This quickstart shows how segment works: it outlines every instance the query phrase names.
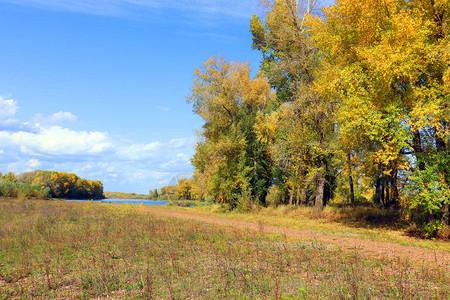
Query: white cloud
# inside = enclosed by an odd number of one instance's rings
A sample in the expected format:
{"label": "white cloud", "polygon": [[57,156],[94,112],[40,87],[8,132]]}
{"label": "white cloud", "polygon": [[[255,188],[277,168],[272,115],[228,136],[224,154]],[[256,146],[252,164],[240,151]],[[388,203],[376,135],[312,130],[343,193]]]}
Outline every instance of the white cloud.
{"label": "white cloud", "polygon": [[12,99],[6,99],[0,96],[0,130],[4,129],[9,130],[13,129],[12,130],[16,129],[20,127],[20,123],[17,119],[16,121],[15,115],[17,111],[19,108],[17,105],[16,101]]}
{"label": "white cloud", "polygon": [[21,164],[17,162],[15,162],[13,163],[8,164],[8,171],[15,172],[19,166]]}
{"label": "white cloud", "polygon": [[145,177],[143,173],[139,172],[135,173],[134,172],[133,177],[139,179],[144,179]]}
{"label": "white cloud", "polygon": [[170,108],[169,107],[157,106],[155,108],[160,111],[170,111]]}
{"label": "white cloud", "polygon": [[38,153],[42,154],[59,155],[75,155],[96,154],[104,152],[109,149],[112,145],[107,134],[96,131],[85,132],[87,131],[74,131],[58,126],[54,126],[49,128],[42,128],[38,133],[21,131],[13,133],[9,133],[5,131],[0,131],[0,141],[7,144],[18,146],[24,154],[34,154]]}
{"label": "white cloud", "polygon": [[35,159],[30,159],[27,164],[30,168],[36,168],[40,166],[41,164],[41,162],[39,160]]}
{"label": "white cloud", "polygon": [[189,158],[189,156],[187,154],[183,153],[177,153],[176,157],[179,159],[184,160],[188,160]]}
{"label": "white cloud", "polygon": [[0,154],[4,154],[5,153],[3,149],[2,151],[0,148]]}
{"label": "white cloud", "polygon": [[150,177],[154,179],[160,179],[164,177],[166,177],[172,174],[168,172],[153,171],[155,172],[151,172],[151,173]]}
{"label": "white cloud", "polygon": [[53,122],[57,123],[67,121],[72,122],[77,120],[77,117],[71,113],[69,112],[65,112],[61,111],[56,113],[55,113],[50,116],[49,119]]}
{"label": "white cloud", "polygon": [[12,99],[4,99],[4,98],[0,96],[0,122],[9,120],[15,117],[15,115],[18,109],[17,102]]}
{"label": "white cloud", "polygon": [[102,168],[107,168],[108,167],[108,163],[104,162],[100,162],[96,165]]}
{"label": "white cloud", "polygon": [[94,167],[90,164],[85,165],[82,169],[81,167],[81,170],[88,170],[93,168]]}
{"label": "white cloud", "polygon": [[195,142],[195,137],[189,137],[185,138],[179,138],[173,139],[170,141],[170,145],[174,147],[179,148],[187,146],[189,146],[193,147]]}
{"label": "white cloud", "polygon": [[128,146],[123,147],[118,150],[117,153],[119,156],[125,159],[136,160],[148,159],[154,157],[155,157],[156,153],[163,147],[163,143],[159,142],[151,142],[153,143],[143,144],[135,144]]}
{"label": "white cloud", "polygon": [[48,116],[45,116],[41,114],[37,114],[32,118],[32,122],[36,124],[37,124],[38,127],[42,125],[46,126],[47,125],[58,125],[62,124],[66,122],[73,122],[77,120],[77,116],[69,112],[65,112],[62,111],[55,113]]}
{"label": "white cloud", "polygon": [[161,168],[166,169],[170,169],[176,166],[185,166],[190,165],[190,155],[183,153],[177,153],[172,159],[160,165]]}

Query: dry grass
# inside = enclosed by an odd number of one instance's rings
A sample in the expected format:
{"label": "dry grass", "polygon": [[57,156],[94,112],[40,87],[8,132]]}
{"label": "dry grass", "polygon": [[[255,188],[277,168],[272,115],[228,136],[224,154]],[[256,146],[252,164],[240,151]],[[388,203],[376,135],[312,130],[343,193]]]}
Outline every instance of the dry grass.
{"label": "dry grass", "polygon": [[166,209],[177,210],[181,210],[187,213],[192,213],[232,220],[238,220],[248,222],[309,231],[317,233],[359,238],[375,241],[388,242],[403,245],[407,245],[439,250],[450,251],[450,245],[449,240],[445,238],[426,240],[413,235],[405,223],[395,211],[385,210],[368,207],[326,207],[320,216],[315,215],[312,207],[292,206],[266,207],[268,208],[259,207],[258,210],[248,213],[241,213],[222,209],[219,205],[198,203],[195,208],[183,208],[175,206],[166,207]]}
{"label": "dry grass", "polygon": [[140,206],[40,201],[24,201],[0,200],[0,299],[44,297],[90,298],[105,297],[120,298],[209,299],[222,298],[267,299],[384,299],[388,298],[409,299],[448,299],[450,295],[448,288],[449,274],[436,264],[414,264],[402,259],[393,260],[369,258],[360,255],[357,249],[350,250],[334,249],[320,243],[305,243],[277,235],[180,219],[156,216]]}

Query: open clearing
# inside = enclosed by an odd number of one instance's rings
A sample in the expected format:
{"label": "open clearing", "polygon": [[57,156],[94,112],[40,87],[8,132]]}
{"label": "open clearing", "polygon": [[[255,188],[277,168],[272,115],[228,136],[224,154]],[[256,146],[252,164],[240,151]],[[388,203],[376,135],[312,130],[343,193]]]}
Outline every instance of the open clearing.
{"label": "open clearing", "polygon": [[250,216],[243,214],[215,214],[190,210],[132,205],[119,205],[28,200],[24,201],[0,199],[0,299],[58,298],[75,299],[106,298],[127,299],[449,299],[449,278],[448,251],[380,241],[313,232],[239,220]]}
{"label": "open clearing", "polygon": [[179,211],[167,210],[149,206],[148,211],[153,213],[160,214],[167,216],[194,220],[216,224],[235,226],[260,231],[273,233],[308,241],[312,243],[321,243],[339,248],[352,250],[357,249],[360,254],[375,256],[384,258],[395,259],[399,258],[419,262],[434,262],[450,271],[450,252],[442,250],[424,248],[415,246],[401,245],[394,243],[373,241],[365,239],[346,237],[335,235],[288,228],[284,228],[258,223],[253,223],[232,219],[232,220],[207,216],[203,216],[183,211]]}

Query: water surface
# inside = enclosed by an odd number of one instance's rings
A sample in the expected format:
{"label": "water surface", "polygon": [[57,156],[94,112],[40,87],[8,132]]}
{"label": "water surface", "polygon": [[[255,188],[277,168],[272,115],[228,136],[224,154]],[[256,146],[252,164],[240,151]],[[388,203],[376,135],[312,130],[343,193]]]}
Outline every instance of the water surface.
{"label": "water surface", "polygon": [[126,204],[134,204],[153,205],[163,205],[168,203],[168,201],[145,200],[135,199],[111,199],[93,200],[95,201],[89,200],[70,199],[65,201],[78,202],[90,202],[90,201],[98,203],[105,203]]}

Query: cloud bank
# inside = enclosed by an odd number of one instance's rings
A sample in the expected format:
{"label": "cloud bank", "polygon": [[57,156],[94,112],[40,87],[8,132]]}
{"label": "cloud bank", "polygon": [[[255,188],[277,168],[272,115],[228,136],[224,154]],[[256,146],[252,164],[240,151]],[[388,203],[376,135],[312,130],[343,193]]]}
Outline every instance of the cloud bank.
{"label": "cloud bank", "polygon": [[0,97],[0,171],[4,173],[9,172],[21,172],[39,169],[60,171],[77,173],[79,176],[93,180],[101,180],[105,186],[105,190],[128,192],[147,193],[149,189],[168,184],[171,178],[177,174],[184,173],[189,173],[193,171],[190,161],[194,151],[195,137],[183,137],[164,142],[158,141],[151,141],[145,144],[133,143],[126,143],[111,136],[106,132],[94,131],[77,131],[64,127],[64,123],[77,121],[77,117],[69,112],[58,112],[49,116],[37,114],[27,122],[16,120],[16,113],[19,108],[16,101]]}

